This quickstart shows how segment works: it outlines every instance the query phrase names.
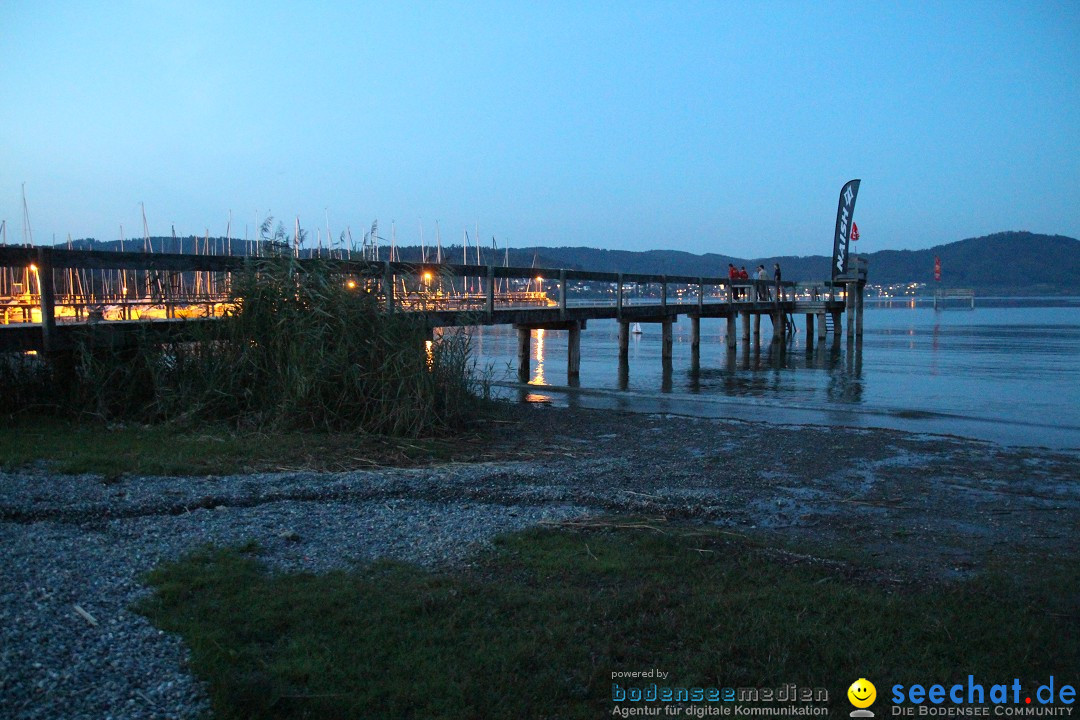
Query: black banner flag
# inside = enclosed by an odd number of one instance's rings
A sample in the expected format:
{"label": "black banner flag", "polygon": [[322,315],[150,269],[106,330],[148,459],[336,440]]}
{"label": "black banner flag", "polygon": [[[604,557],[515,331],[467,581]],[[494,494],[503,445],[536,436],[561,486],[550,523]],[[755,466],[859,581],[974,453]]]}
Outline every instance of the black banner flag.
{"label": "black banner flag", "polygon": [[832,257],[832,271],[831,275],[833,280],[839,275],[846,275],[848,271],[848,262],[849,242],[853,225],[853,216],[857,195],[861,180],[855,179],[845,184],[840,194],[834,237],[834,241]]}

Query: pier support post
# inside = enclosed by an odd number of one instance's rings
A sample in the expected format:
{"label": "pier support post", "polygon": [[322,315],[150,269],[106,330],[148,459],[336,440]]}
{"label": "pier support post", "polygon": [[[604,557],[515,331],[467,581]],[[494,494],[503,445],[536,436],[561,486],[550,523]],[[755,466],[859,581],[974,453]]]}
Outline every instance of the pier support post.
{"label": "pier support post", "polygon": [[786,335],[786,315],[778,300],[774,306],[772,314],[773,332],[772,343],[781,343],[785,341]]}
{"label": "pier support post", "polygon": [[845,307],[845,311],[847,315],[846,322],[846,333],[849,338],[854,336],[856,283],[848,282],[845,288],[846,292]]}
{"label": "pier support post", "polygon": [[568,341],[567,372],[568,380],[572,381],[579,378],[580,362],[580,347],[581,327],[580,323],[572,323],[568,329]]}
{"label": "pier support post", "polygon": [[619,321],[618,350],[620,361],[625,361],[628,357],[629,333],[629,322],[625,321]]}
{"label": "pier support post", "polygon": [[624,298],[623,289],[623,273],[618,273],[617,288],[617,299],[616,316],[621,322],[623,313],[623,302]]}
{"label": "pier support post", "polygon": [[750,322],[750,312],[746,310],[741,311],[742,321],[742,341],[745,345],[749,345],[751,333]]}
{"label": "pier support post", "polygon": [[842,333],[841,331],[842,323],[842,312],[832,312],[833,319],[833,323],[834,337],[839,338]]}
{"label": "pier support post", "polygon": [[691,316],[691,371],[696,374],[699,370],[700,364],[700,316]]}
{"label": "pier support post", "polygon": [[825,313],[822,311],[817,313],[817,338],[823,341],[826,337],[826,333],[827,329],[826,326]]}
{"label": "pier support post", "polygon": [[815,336],[814,332],[815,318],[813,313],[806,313],[806,336],[808,344],[812,342]]}
{"label": "pier support post", "polygon": [[37,253],[37,279],[40,302],[41,318],[42,346],[44,353],[48,356],[55,350],[56,338],[55,303],[55,292],[50,249],[43,247],[39,247]]}
{"label": "pier support post", "polygon": [[670,364],[672,359],[673,338],[672,325],[672,320],[669,316],[662,320],[662,360],[665,365]]}
{"label": "pier support post", "polygon": [[485,315],[489,323],[493,320],[495,289],[494,268],[490,263],[487,267],[486,278]]}
{"label": "pier support post", "polygon": [[[736,313],[733,308],[729,308],[726,319],[726,346],[730,349],[734,349],[736,346]],[[730,294],[730,285],[728,288]]]}
{"label": "pier support post", "polygon": [[753,317],[753,335],[756,340],[760,341],[760,333],[761,317],[761,313],[755,313]]}
{"label": "pier support post", "polygon": [[863,319],[864,297],[864,286],[861,282],[857,284],[856,307],[856,336],[861,339],[863,335]]}
{"label": "pier support post", "polygon": [[388,312],[394,312],[394,278],[390,261],[385,261],[384,265],[383,284],[383,289],[386,300],[386,308]]}
{"label": "pier support post", "polygon": [[520,382],[528,382],[530,371],[530,357],[531,329],[527,327],[517,327],[518,347],[518,378]]}

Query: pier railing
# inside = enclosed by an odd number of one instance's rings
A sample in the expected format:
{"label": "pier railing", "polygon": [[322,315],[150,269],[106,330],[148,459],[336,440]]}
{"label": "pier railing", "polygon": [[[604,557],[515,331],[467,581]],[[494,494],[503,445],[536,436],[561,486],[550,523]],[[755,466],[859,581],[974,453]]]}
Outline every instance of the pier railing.
{"label": "pier railing", "polygon": [[[583,305],[612,308],[618,320],[644,304],[664,314],[682,312],[715,314],[717,304],[740,311],[752,305],[759,311],[795,302],[834,304],[846,298],[846,284],[829,282],[805,283],[741,280],[722,277],[590,271],[575,269],[375,261],[336,257],[291,259],[301,267],[319,264],[340,275],[345,286],[376,293],[388,312],[412,312],[437,315],[446,324],[481,324],[507,321],[505,312],[496,319],[496,312],[512,308],[548,308],[564,320]],[[59,324],[134,319],[158,321],[215,317],[228,307],[234,274],[258,270],[261,257],[73,250],[55,248],[0,246],[0,324],[40,325],[41,348],[52,348]],[[27,347],[25,339],[13,346]],[[13,344],[0,341],[0,349]]]}

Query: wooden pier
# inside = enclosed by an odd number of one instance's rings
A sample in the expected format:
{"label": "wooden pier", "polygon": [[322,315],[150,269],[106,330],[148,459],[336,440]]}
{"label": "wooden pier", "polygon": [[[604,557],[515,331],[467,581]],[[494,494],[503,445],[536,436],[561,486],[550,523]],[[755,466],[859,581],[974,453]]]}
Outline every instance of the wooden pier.
{"label": "wooden pier", "polygon": [[[672,326],[682,314],[691,318],[691,361],[699,360],[702,319],[722,319],[726,325],[725,345],[730,352],[736,351],[740,323],[742,343],[761,342],[761,317],[769,317],[773,343],[785,343],[796,316],[805,315],[806,344],[824,341],[829,325],[838,336],[846,313],[846,333],[849,338],[861,337],[866,266],[864,261],[854,276],[816,283],[733,281],[727,278],[600,272],[586,270],[350,260],[345,258],[294,261],[326,263],[345,285],[376,291],[385,312],[405,312],[423,319],[429,328],[486,325],[511,325],[518,330],[518,375],[524,382],[529,376],[529,344],[534,329],[568,330],[567,374],[572,382],[580,373],[580,337],[590,320],[613,319],[619,322],[619,356],[626,362],[631,323],[653,323],[662,325],[662,361],[672,363]],[[196,323],[217,322],[221,310],[229,306],[228,296],[177,292],[179,276],[203,273],[217,280],[210,287],[229,288],[232,274],[252,270],[259,259],[250,257],[68,250],[39,247],[0,247],[0,268],[32,269],[36,283],[19,296],[1,297],[0,352],[62,352],[72,348],[78,335],[92,332],[98,343],[123,344],[138,334],[151,333],[164,339],[184,339]],[[121,297],[105,298],[75,291],[72,279],[85,272],[130,272],[134,280]],[[121,308],[119,320],[104,319],[103,305]]]}
{"label": "wooden pier", "polygon": [[935,289],[933,299],[933,307],[935,310],[951,306],[949,301],[958,301],[962,304],[973,310],[975,307],[975,293],[974,289],[968,288],[953,288],[949,289]]}

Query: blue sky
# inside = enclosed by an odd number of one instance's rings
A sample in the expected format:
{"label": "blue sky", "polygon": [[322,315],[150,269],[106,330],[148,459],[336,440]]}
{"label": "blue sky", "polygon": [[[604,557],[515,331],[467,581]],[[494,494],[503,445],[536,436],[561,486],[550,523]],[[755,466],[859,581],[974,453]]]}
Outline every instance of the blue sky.
{"label": "blue sky", "polygon": [[385,237],[393,220],[401,244],[432,239],[438,219],[444,243],[460,242],[464,227],[512,246],[571,245],[633,249],[669,248],[747,256],[829,254],[838,192],[851,177],[863,179],[855,217],[862,233],[859,250],[924,247],[1008,229],[1080,235],[1080,2],[709,2],[368,3],[64,2],[5,0],[0,7],[0,214],[8,222],[8,242],[22,241],[22,182],[26,191],[35,242],[67,237],[141,236],[140,202],[145,202],[151,234],[224,234],[231,209],[235,237],[271,212],[291,226],[296,215],[312,235],[328,221],[335,236],[348,225],[356,238],[376,218]]}

